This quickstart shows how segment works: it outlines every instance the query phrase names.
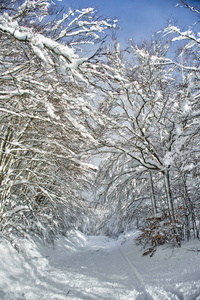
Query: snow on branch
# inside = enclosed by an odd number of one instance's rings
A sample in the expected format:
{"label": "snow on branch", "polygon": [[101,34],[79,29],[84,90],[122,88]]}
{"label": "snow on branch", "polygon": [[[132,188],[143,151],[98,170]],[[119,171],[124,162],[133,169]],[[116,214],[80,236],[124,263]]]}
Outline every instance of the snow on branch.
{"label": "snow on branch", "polygon": [[[182,6],[188,8],[189,9],[193,12],[194,12],[198,14],[200,14],[200,12],[198,8],[194,6],[189,5],[187,2],[188,1],[181,0],[181,3],[184,5]],[[182,7],[180,4],[178,4],[176,5]]]}
{"label": "snow on branch", "polygon": [[[29,13],[33,11],[33,12],[37,9],[39,9],[43,15],[43,17],[39,17],[40,22],[41,21],[44,16],[47,15],[48,15],[48,10],[51,3],[51,1],[41,0],[26,0],[22,5],[18,7],[17,13],[15,14],[13,18],[15,19],[21,17],[25,16],[23,15]],[[34,15],[37,16],[37,14]],[[15,0],[14,2],[16,2]]]}
{"label": "snow on branch", "polygon": [[[73,47],[76,44],[88,44],[86,43],[94,44],[93,40],[99,40],[101,36],[97,33],[104,33],[104,30],[116,27],[116,19],[113,23],[108,20],[103,20],[99,19],[93,15],[95,11],[94,8],[90,8],[79,10],[69,10],[68,14],[63,14],[62,18],[57,21],[52,21],[52,25],[50,28],[46,27],[45,31],[50,33],[48,37],[43,34],[35,31],[35,27],[22,26],[20,23],[22,17],[31,15],[30,11],[36,11],[34,16],[36,20],[37,11],[39,10],[41,16],[39,21],[41,22],[42,18],[47,15],[47,11],[51,3],[50,1],[41,0],[35,1],[26,0],[18,9],[16,14],[14,15],[6,13],[0,16],[0,30],[13,36],[17,41],[29,43],[36,56],[44,62],[53,66],[52,54],[56,59],[62,71],[68,69],[77,69],[83,62],[87,61],[87,58],[80,58]],[[65,40],[63,44],[63,38],[70,38],[71,40],[68,46]],[[39,23],[34,21],[35,25],[40,27]],[[54,31],[55,37],[51,38]],[[75,15],[75,17],[71,20],[69,19]]]}
{"label": "snow on branch", "polygon": [[32,29],[26,28],[21,26],[16,22],[18,21],[13,21],[13,18],[11,17],[6,13],[4,13],[0,18],[0,30],[10,34],[16,39],[19,41],[25,42],[29,42],[35,54],[42,60],[49,63],[53,64],[53,62],[50,57],[47,51],[48,50],[59,56],[62,56],[67,59],[68,63],[72,63],[78,59],[78,55],[75,54],[73,48],[71,48],[66,45],[61,44],[55,41],[50,38],[43,36],[42,34],[34,33]]}
{"label": "snow on branch", "polygon": [[164,33],[168,34],[173,33],[179,35],[173,38],[172,37],[172,42],[184,40],[189,40],[190,42],[186,45],[184,46],[183,50],[189,49],[195,46],[199,47],[200,43],[200,33],[196,34],[199,36],[197,37],[191,29],[182,32],[179,28],[175,26],[169,25],[164,31]]}

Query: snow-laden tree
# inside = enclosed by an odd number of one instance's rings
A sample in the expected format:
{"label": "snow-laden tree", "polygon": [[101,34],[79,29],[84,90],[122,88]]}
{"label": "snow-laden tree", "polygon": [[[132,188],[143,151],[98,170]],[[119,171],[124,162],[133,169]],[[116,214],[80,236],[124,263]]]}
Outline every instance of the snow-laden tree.
{"label": "snow-laden tree", "polygon": [[[180,125],[177,127],[178,137],[176,141],[174,155],[175,161],[178,161],[177,165],[179,177],[179,192],[182,196],[182,202],[180,206],[181,210],[185,212],[185,225],[187,229],[187,237],[189,238],[191,234],[190,229],[192,226],[194,236],[199,237],[199,229],[197,226],[200,217],[199,204],[199,166],[200,158],[199,143],[200,133],[199,129],[200,113],[200,86],[199,82],[200,78],[200,57],[199,46],[200,44],[199,33],[196,28],[196,23],[187,30],[183,31],[178,27],[170,25],[164,30],[165,34],[170,34],[172,37],[172,42],[179,45],[179,42],[184,43],[182,47],[179,50],[179,54],[176,63],[179,72],[181,76],[179,91],[177,101],[177,108],[181,111],[180,118]],[[200,15],[200,11],[199,7],[190,5],[188,1],[182,1],[180,2],[194,13]]]}
{"label": "snow-laden tree", "polygon": [[[14,231],[39,233],[45,237],[49,237],[53,234],[81,224],[86,206],[80,191],[89,187],[95,168],[87,163],[87,151],[96,147],[95,128],[102,126],[104,122],[92,103],[96,94],[94,83],[90,84],[87,74],[96,74],[95,67],[95,55],[98,45],[105,37],[105,30],[115,27],[115,22],[110,21],[99,18],[93,8],[78,10],[71,9],[67,12],[58,11],[51,0],[29,0],[23,1],[9,0],[0,2],[0,83],[1,87],[0,96],[0,185],[0,232],[6,235]],[[81,49],[93,45],[94,49],[93,54],[88,59],[82,54]]]}
{"label": "snow-laden tree", "polygon": [[[131,55],[134,62],[130,63],[123,58],[117,44],[114,51],[108,54],[110,69],[113,79],[112,90],[109,95],[107,100],[101,107],[110,106],[109,111],[109,118],[112,118],[113,128],[111,132],[107,132],[109,135],[102,138],[102,143],[111,153],[101,169],[97,180],[102,182],[105,189],[100,187],[100,197],[107,201],[108,205],[113,202],[116,203],[116,210],[121,221],[124,213],[125,222],[129,223],[127,214],[133,216],[133,212],[137,210],[138,204],[146,205],[151,195],[152,206],[155,214],[157,213],[156,202],[153,184],[153,176],[158,173],[161,173],[165,182],[167,201],[171,220],[175,219],[169,179],[170,157],[170,152],[172,141],[171,133],[174,127],[173,121],[174,117],[174,93],[171,88],[174,80],[170,77],[172,72],[170,60],[165,57],[168,49],[168,44],[164,45],[152,41],[151,46],[147,47],[143,44],[142,47],[131,45],[129,56]],[[103,171],[105,167],[106,173]]]}
{"label": "snow-laden tree", "polygon": [[[157,35],[151,42],[140,45],[131,44],[128,54],[123,56],[123,52],[119,50],[119,46],[116,42],[114,51],[108,53],[107,57],[111,81],[110,86],[110,92],[106,100],[102,104],[102,109],[112,120],[110,130],[102,136],[102,152],[108,153],[107,158],[102,163],[97,177],[98,195],[100,199],[105,205],[107,212],[107,220],[102,226],[103,230],[118,233],[136,220],[153,216],[153,220],[157,219],[153,236],[157,236],[160,243],[167,240],[160,238],[166,234],[170,235],[170,239],[179,239],[179,235],[189,235],[194,230],[194,236],[198,236],[197,220],[199,216],[198,200],[199,194],[199,175],[198,171],[199,161],[199,40],[193,31],[182,32],[175,26],[170,26],[164,30],[165,37]],[[172,55],[169,51],[171,43],[184,39],[188,40],[179,55],[173,60]],[[169,42],[165,35],[172,32],[177,35]],[[163,223],[163,219],[168,221],[164,228],[157,229]]]}

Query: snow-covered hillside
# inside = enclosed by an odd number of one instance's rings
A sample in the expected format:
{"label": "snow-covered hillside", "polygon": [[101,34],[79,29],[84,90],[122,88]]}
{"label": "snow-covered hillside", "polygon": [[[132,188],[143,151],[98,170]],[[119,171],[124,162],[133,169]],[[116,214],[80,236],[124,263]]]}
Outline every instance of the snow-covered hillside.
{"label": "snow-covered hillside", "polygon": [[121,299],[126,300],[139,300],[152,299],[156,300],[175,299],[183,299],[187,300],[200,299],[200,253],[197,252],[200,248],[200,244],[197,240],[190,243],[183,243],[182,248],[172,248],[165,246],[159,248],[152,258],[146,256],[142,258],[142,253],[141,248],[135,245],[134,239],[137,235],[137,231],[132,233],[120,236],[118,240],[110,239],[104,236],[94,237],[88,237],[79,232],[75,233],[71,233],[68,238],[62,237],[55,242],[54,246],[45,246],[38,243],[23,240],[17,244],[15,249],[5,241],[1,241],[0,246],[0,300],[47,300],[51,299],[58,300],[75,300],[79,299],[90,300],[117,300]]}

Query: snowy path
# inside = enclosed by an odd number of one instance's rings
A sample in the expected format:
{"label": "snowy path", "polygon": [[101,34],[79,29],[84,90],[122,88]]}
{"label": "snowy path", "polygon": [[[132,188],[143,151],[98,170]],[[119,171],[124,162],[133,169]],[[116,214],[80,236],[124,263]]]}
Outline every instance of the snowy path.
{"label": "snowy path", "polygon": [[121,248],[121,244],[113,240],[110,240],[104,237],[92,237],[87,239],[82,247],[76,248],[77,251],[67,255],[63,253],[64,258],[60,256],[58,260],[53,259],[51,263],[56,271],[56,274],[51,274],[54,278],[57,276],[58,272],[65,277],[63,269],[67,268],[67,272],[70,279],[68,280],[67,299],[73,300],[77,299],[94,300],[103,299],[108,300],[125,299],[123,300],[134,299],[153,299],[147,297],[147,292],[145,291],[144,284],[140,276]]}
{"label": "snowy path", "polygon": [[[0,243],[0,252],[4,260],[0,260],[0,300],[116,300],[200,300],[200,254],[196,251],[187,251],[188,244],[183,245],[183,247],[174,249],[164,247],[159,249],[152,258],[142,256],[140,248],[135,246],[134,239],[136,233],[124,236],[117,240],[110,239],[106,237],[87,237],[80,233],[75,233],[69,238],[62,237],[56,243],[54,247],[45,247],[40,244],[22,243],[19,249],[23,250],[21,254],[17,252],[11,247],[5,247],[4,243]],[[195,241],[189,246],[195,250],[200,248],[200,243]]]}
{"label": "snowy path", "polygon": [[123,248],[119,245],[117,245],[117,247],[121,254],[123,258],[126,262],[130,268],[131,272],[130,275],[133,281],[134,285],[134,286],[138,287],[141,292],[140,294],[140,298],[143,297],[143,299],[148,299],[148,300],[152,299],[152,298],[146,290],[145,284],[143,279],[136,268],[133,263],[124,252],[122,249]]}

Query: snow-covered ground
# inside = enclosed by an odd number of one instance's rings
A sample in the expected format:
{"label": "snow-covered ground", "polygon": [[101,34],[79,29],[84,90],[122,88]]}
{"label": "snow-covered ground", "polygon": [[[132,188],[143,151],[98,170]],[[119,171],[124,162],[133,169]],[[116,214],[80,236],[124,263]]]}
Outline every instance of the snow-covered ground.
{"label": "snow-covered ground", "polygon": [[75,233],[71,233],[68,238],[62,237],[56,241],[54,246],[45,246],[39,243],[35,243],[28,241],[18,241],[17,250],[5,241],[0,241],[0,300],[17,300],[75,300],[79,299],[92,300],[143,300],[147,299],[162,300],[168,299],[170,300],[177,299],[191,300],[200,299],[200,252],[196,251],[200,248],[200,241],[193,241],[190,243],[184,243],[182,248],[172,248],[165,246],[159,248],[152,258],[148,256],[142,257],[142,253],[141,248],[135,245],[134,238],[138,232],[133,232],[129,234],[123,235],[117,240],[110,239],[104,236],[96,237],[88,237],[79,232]]}

